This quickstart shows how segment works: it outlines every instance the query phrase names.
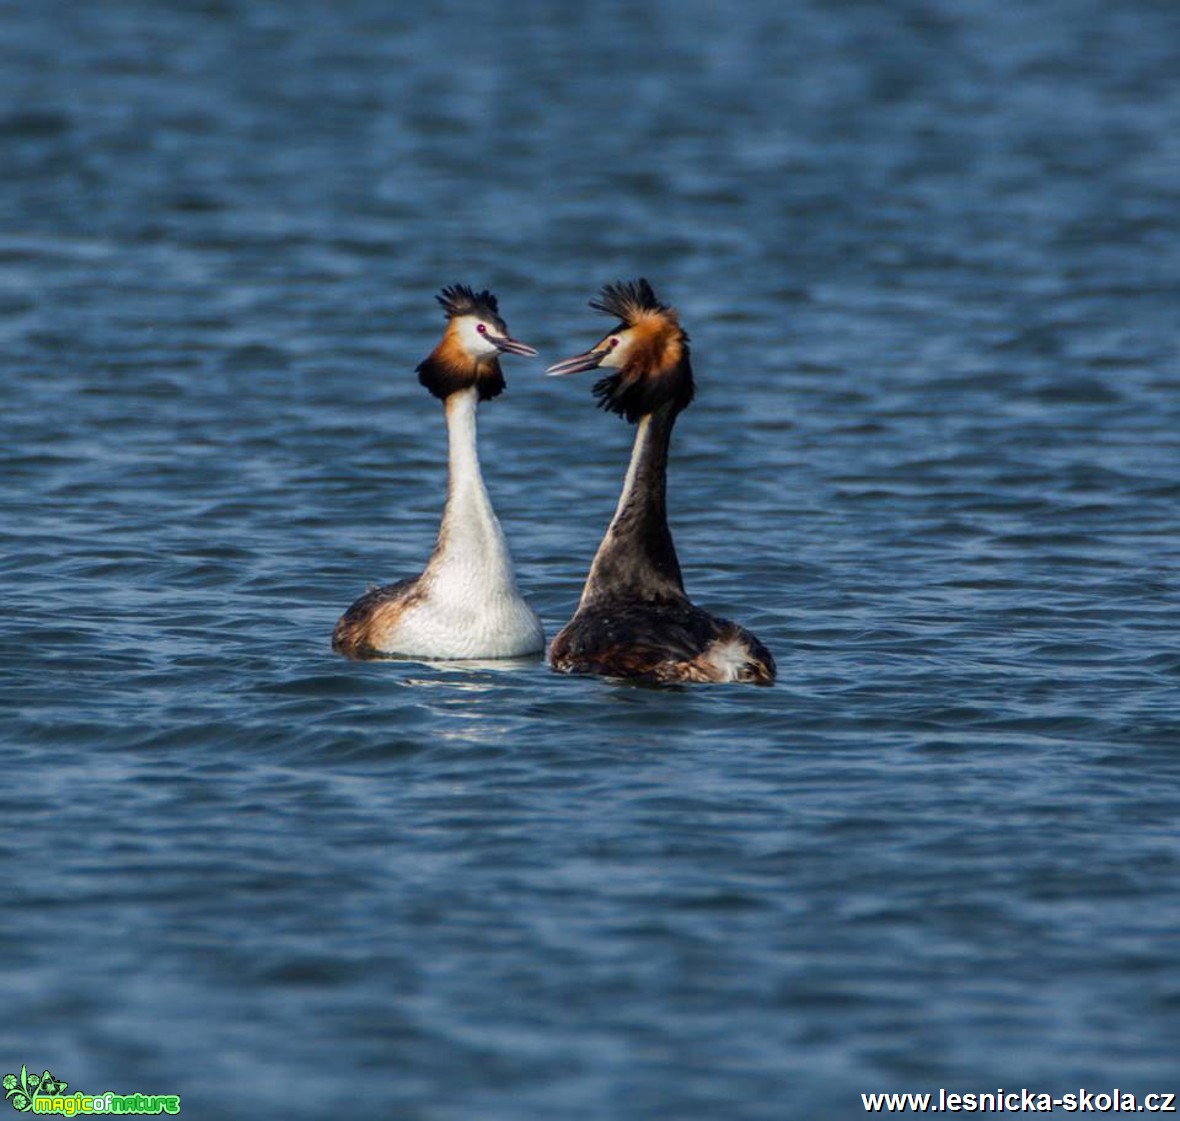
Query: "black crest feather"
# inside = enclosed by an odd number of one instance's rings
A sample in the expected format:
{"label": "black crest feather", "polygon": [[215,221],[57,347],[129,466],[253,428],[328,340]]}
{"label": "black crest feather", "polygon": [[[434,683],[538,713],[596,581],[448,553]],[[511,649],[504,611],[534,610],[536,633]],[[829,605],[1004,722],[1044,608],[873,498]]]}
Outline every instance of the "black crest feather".
{"label": "black crest feather", "polygon": [[443,308],[448,318],[452,318],[469,314],[481,315],[485,317],[494,319],[499,317],[497,299],[487,288],[477,293],[469,286],[461,284],[455,284],[443,288],[436,298]]}
{"label": "black crest feather", "polygon": [[632,324],[639,314],[646,311],[665,312],[669,310],[656,296],[648,280],[642,277],[634,281],[609,283],[603,286],[599,296],[588,303],[591,308],[616,317],[625,325]]}

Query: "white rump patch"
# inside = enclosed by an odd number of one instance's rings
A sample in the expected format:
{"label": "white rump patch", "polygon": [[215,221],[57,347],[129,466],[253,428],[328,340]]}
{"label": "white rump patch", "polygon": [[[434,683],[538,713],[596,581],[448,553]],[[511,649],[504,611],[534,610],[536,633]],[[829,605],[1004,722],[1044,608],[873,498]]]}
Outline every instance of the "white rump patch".
{"label": "white rump patch", "polygon": [[702,661],[713,669],[717,674],[717,680],[723,682],[731,682],[740,680],[750,659],[750,653],[744,642],[737,638],[717,640],[704,651]]}

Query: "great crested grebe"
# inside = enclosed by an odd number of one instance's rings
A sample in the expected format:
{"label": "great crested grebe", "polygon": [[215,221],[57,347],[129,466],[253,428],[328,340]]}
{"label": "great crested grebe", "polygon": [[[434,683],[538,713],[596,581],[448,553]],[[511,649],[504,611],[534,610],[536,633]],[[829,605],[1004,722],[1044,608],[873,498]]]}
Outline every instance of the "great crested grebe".
{"label": "great crested grebe", "polygon": [[427,660],[497,659],[536,654],[544,650],[544,634],[537,615],[519,593],[509,550],[483,482],[477,450],[476,415],[478,401],[494,398],[506,387],[498,360],[501,352],[534,357],[537,350],[510,337],[494,296],[459,284],[444,288],[437,298],[449,320],[441,342],[417,368],[420,383],[444,402],[449,444],[447,499],[436,546],[422,574],[371,590],[360,598],[340,618],[333,635],[333,649],[354,658],[401,655]]}
{"label": "great crested grebe", "polygon": [[619,319],[618,325],[588,351],[553,365],[546,372],[554,377],[599,368],[616,371],[596,382],[593,391],[600,405],[638,425],[633,450],[616,512],[593,561],[576,614],[555,638],[549,656],[552,667],[562,673],[588,673],[658,683],[687,682],[728,682],[773,683],[776,672],[773,656],[754,635],[733,622],[715,617],[688,601],[666,515],[666,473],[670,438],[677,416],[693,400],[694,388],[687,336],[674,309],[659,302],[645,278],[630,283],[607,284],[590,307]]}

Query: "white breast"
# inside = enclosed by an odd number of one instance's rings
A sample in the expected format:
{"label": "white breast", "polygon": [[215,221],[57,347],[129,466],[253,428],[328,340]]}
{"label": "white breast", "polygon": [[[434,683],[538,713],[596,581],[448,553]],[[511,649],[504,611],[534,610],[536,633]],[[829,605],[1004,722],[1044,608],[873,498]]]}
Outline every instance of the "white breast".
{"label": "white breast", "polygon": [[544,649],[544,635],[539,619],[518,591],[511,555],[484,485],[477,452],[475,419],[477,396],[474,388],[450,395],[446,403],[449,444],[448,496],[436,549],[416,588],[420,595],[380,640],[381,651],[434,660],[500,658],[540,654]]}
{"label": "white breast", "polygon": [[459,585],[443,580],[434,585],[424,599],[406,611],[386,640],[392,652],[430,659],[472,659],[517,657],[541,653],[544,649],[544,633],[537,615],[519,594],[510,595],[471,583]]}

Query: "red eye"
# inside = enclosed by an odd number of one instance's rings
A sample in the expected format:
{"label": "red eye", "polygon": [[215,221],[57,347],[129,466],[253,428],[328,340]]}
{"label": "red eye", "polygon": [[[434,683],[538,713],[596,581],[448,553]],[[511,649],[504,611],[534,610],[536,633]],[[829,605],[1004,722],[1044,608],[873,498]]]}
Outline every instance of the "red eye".
{"label": "red eye", "polygon": [[613,349],[618,346],[619,340],[617,337],[612,337],[610,340],[610,348]]}
{"label": "red eye", "polygon": [[487,329],[486,325],[482,323],[478,323],[476,328],[478,333],[482,334],[486,333]]}

